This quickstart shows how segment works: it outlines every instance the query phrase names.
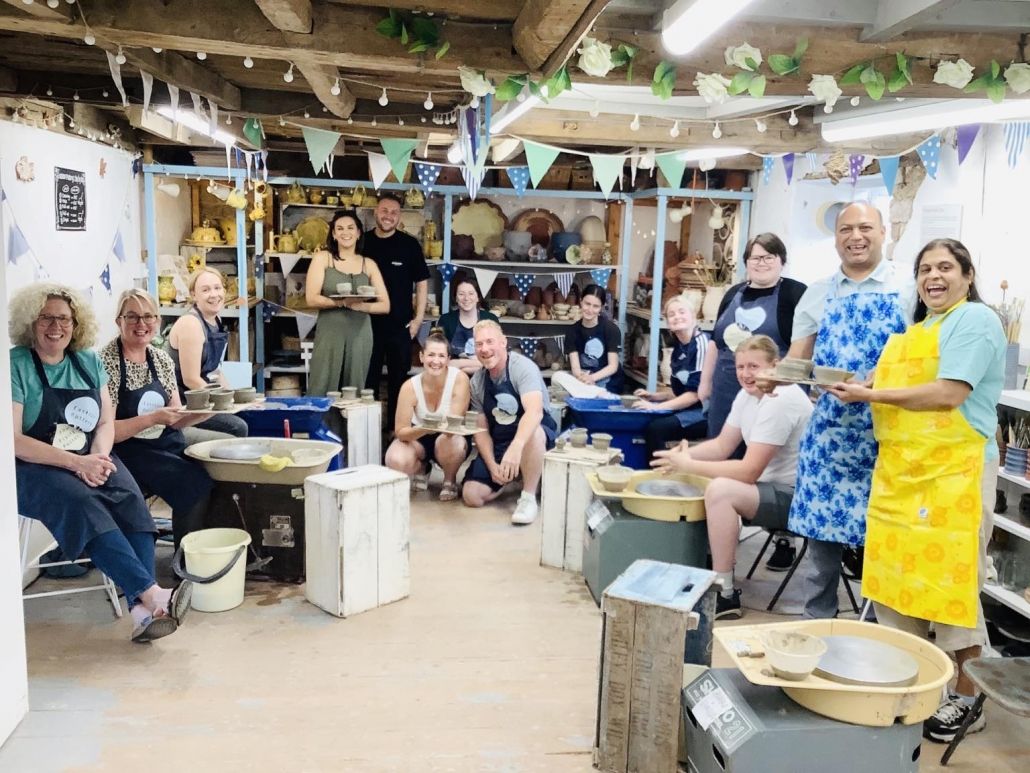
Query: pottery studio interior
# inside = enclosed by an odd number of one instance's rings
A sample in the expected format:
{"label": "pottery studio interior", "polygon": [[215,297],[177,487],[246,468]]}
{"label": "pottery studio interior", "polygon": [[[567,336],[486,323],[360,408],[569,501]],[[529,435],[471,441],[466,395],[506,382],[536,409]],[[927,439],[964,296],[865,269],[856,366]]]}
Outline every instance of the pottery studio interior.
{"label": "pottery studio interior", "polygon": [[1030,0],[3,0],[0,4],[0,277],[9,353],[1,368],[0,497],[0,772],[17,773],[184,770],[686,773],[1027,771],[1030,751],[1030,341],[1020,322],[1030,287],[1024,219],[1030,184]]}

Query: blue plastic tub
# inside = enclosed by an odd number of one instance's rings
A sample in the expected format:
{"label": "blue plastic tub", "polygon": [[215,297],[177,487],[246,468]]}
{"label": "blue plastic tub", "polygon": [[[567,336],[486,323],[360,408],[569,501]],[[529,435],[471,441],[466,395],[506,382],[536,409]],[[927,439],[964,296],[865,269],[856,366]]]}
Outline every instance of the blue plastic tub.
{"label": "blue plastic tub", "polygon": [[603,432],[613,435],[611,445],[621,451],[626,465],[635,469],[649,469],[649,463],[646,453],[646,445],[643,433],[647,425],[657,417],[672,414],[672,410],[660,410],[646,411],[623,408],[618,399],[568,397],[565,401],[572,413],[575,426],[583,427],[593,432]]}

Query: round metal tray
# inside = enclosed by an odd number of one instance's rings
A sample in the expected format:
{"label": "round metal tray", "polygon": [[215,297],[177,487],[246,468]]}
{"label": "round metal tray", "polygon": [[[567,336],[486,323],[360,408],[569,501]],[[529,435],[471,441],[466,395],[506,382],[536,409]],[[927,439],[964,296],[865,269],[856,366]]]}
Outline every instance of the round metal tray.
{"label": "round metal tray", "polygon": [[642,481],[636,485],[634,490],[639,494],[647,496],[694,498],[703,496],[703,491],[697,486],[677,480],[669,480],[651,479]]}
{"label": "round metal tray", "polygon": [[212,446],[207,454],[214,459],[244,461],[255,460],[271,453],[271,440],[255,440],[255,441],[218,444]]}
{"label": "round metal tray", "polygon": [[917,661],[905,651],[893,645],[860,636],[824,636],[823,640],[829,648],[820,660],[815,673],[823,678],[845,684],[884,687],[896,687],[914,685],[918,678],[919,667]]}

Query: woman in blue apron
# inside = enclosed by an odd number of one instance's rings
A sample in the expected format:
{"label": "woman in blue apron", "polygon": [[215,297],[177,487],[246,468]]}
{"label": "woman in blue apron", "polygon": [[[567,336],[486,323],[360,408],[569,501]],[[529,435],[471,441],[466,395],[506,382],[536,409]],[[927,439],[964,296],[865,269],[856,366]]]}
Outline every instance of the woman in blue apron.
{"label": "woman in blue apron", "polygon": [[621,347],[621,332],[616,324],[601,314],[607,300],[607,291],[594,283],[585,288],[580,303],[583,317],[570,328],[565,337],[565,351],[568,357],[572,374],[580,381],[619,395],[623,387],[624,375],[618,358]]}
{"label": "woman in blue apron", "polygon": [[[180,400],[184,400],[184,391],[203,388],[210,382],[217,382],[227,387],[231,386],[219,370],[225,355],[228,342],[228,333],[220,317],[225,301],[225,282],[221,272],[211,267],[203,267],[190,276],[189,287],[193,308],[176,321],[168,335],[169,352],[175,365]],[[248,433],[247,423],[237,415],[226,414],[213,416],[196,426],[198,430],[238,437],[246,437]],[[211,439],[215,435],[196,433],[192,430],[188,433],[190,442]]]}
{"label": "woman in blue apron", "polygon": [[175,367],[167,353],[150,345],[160,319],[157,304],[150,295],[141,290],[131,289],[121,294],[117,319],[120,335],[101,350],[100,356],[109,377],[108,389],[115,407],[115,450],[142,489],[163,499],[173,510],[173,532],[176,549],[184,535],[202,527],[212,481],[202,465],[184,454],[187,444],[181,428],[203,421],[203,415],[184,415],[178,412],[181,404],[176,386]]}
{"label": "woman in blue apron", "polygon": [[12,298],[9,311],[13,347],[10,352],[14,419],[14,438],[19,512],[46,525],[67,557],[85,554],[124,591],[135,626],[131,638],[142,643],[173,633],[188,609],[192,586],[184,582],[174,591],[158,586],[154,572],[154,525],[137,484],[119,458],[113,455],[113,408],[105,387],[107,375],[97,355],[90,350],[97,328],[93,313],[74,291],[53,283],[39,283],[25,288]]}
{"label": "woman in blue apron", "polygon": [[652,459],[655,451],[664,450],[670,442],[704,439],[707,434],[707,423],[698,393],[704,363],[715,356],[708,335],[699,329],[694,311],[689,301],[679,294],[666,301],[664,312],[668,327],[674,338],[674,344],[671,354],[671,370],[670,389],[652,393],[639,389],[633,393],[641,399],[635,403],[634,409],[672,411],[672,415],[663,415],[651,421],[644,430],[648,462]]}
{"label": "woman in blue apron", "polygon": [[457,367],[469,377],[482,367],[475,355],[473,328],[478,321],[488,319],[498,322],[497,317],[482,308],[481,296],[474,282],[468,278],[462,278],[456,282],[454,295],[456,308],[442,315],[439,321],[439,325],[448,341],[452,367]]}
{"label": "woman in blue apron", "polygon": [[701,399],[708,401],[708,437],[718,436],[740,387],[736,372],[735,352],[740,343],[753,335],[766,335],[776,343],[783,358],[790,346],[794,309],[807,288],[803,283],[781,276],[787,257],[786,249],[779,237],[771,233],[763,233],[752,239],[745,248],[747,280],[731,287],[722,300],[712,335],[717,354],[713,366],[703,371],[700,392]]}

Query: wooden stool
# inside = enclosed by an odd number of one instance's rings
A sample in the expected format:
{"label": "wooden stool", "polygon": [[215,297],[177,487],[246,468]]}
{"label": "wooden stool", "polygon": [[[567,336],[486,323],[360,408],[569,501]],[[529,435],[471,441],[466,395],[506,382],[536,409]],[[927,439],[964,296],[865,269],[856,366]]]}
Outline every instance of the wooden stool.
{"label": "wooden stool", "polygon": [[342,439],[345,445],[347,467],[355,467],[363,465],[379,465],[382,461],[382,404],[378,402],[369,403],[355,402],[340,408],[345,427],[345,435]]}
{"label": "wooden stool", "polygon": [[305,596],[309,602],[338,617],[346,617],[407,597],[410,589],[409,550],[410,513],[408,476],[378,465],[366,465],[310,476],[305,480],[306,572]]}
{"label": "wooden stool", "polygon": [[540,564],[574,572],[581,572],[587,506],[594,497],[584,474],[603,465],[615,463],[619,450],[596,451],[589,447],[577,448],[567,446],[562,450],[553,449],[545,453],[542,480],[542,530]]}

